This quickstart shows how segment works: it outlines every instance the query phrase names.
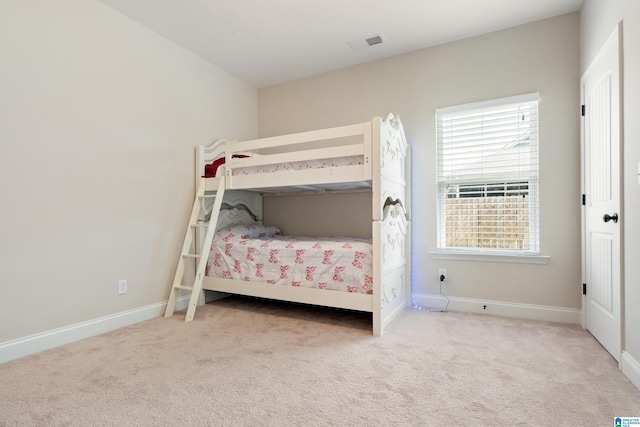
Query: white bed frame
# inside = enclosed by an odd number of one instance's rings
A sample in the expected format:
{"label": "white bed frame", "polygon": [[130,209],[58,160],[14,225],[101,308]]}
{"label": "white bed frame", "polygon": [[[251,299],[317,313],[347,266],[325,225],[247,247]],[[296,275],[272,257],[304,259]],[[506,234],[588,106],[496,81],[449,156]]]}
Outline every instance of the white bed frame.
{"label": "white bed frame", "polygon": [[[400,120],[391,114],[383,118],[377,117],[368,122],[346,126],[242,142],[220,140],[207,147],[198,147],[196,157],[196,180],[206,179],[207,190],[215,191],[221,178],[202,178],[204,166],[222,155],[226,156],[226,188],[224,202],[230,205],[244,204],[262,220],[262,193],[297,191],[355,190],[370,189],[372,195],[373,294],[353,293],[240,281],[206,276],[203,281],[203,289],[207,290],[287,301],[371,312],[373,319],[373,335],[383,335],[384,328],[410,301],[410,226],[408,214],[410,205],[409,170],[409,149]],[[277,164],[285,162],[335,158],[345,156],[363,156],[364,164],[248,175],[234,175],[234,168]],[[234,153],[259,152],[260,156],[234,159]]]}

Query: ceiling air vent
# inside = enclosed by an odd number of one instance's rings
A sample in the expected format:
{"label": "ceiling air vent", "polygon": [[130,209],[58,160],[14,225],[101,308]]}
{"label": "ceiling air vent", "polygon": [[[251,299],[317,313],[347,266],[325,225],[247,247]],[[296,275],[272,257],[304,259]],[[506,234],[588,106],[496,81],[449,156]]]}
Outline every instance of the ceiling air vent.
{"label": "ceiling air vent", "polygon": [[382,34],[377,34],[366,38],[353,40],[347,43],[353,51],[368,47],[383,43],[384,39]]}
{"label": "ceiling air vent", "polygon": [[370,46],[382,43],[383,41],[381,36],[379,35],[378,35],[365,39],[366,43]]}

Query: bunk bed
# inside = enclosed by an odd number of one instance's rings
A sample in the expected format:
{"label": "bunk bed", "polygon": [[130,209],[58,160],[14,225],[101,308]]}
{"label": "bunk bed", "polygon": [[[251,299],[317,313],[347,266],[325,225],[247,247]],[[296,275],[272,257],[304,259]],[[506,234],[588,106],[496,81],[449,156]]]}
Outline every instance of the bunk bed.
{"label": "bunk bed", "polygon": [[[409,149],[399,117],[390,114],[364,123],[240,142],[220,140],[209,146],[196,147],[196,175],[204,195],[224,191],[220,207],[213,207],[212,221],[216,223],[210,247],[203,250],[207,260],[205,275],[201,279],[201,289],[206,290],[286,301],[363,311],[372,313],[372,333],[377,336],[383,335],[384,328],[410,301]],[[281,230],[262,224],[262,197],[269,193],[294,194],[343,192],[352,191],[370,191],[372,204],[371,239],[333,239],[311,240],[307,238],[282,236]]]}

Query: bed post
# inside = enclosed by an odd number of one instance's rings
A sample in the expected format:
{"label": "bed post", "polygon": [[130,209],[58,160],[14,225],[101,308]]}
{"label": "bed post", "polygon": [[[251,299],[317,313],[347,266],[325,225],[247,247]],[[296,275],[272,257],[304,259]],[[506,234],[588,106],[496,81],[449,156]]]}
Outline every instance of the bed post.
{"label": "bed post", "polygon": [[374,117],[371,122],[371,139],[372,143],[371,156],[372,184],[372,233],[373,255],[373,309],[372,316],[374,336],[382,336],[383,332],[382,311],[382,257],[381,250],[382,246],[381,235],[381,217],[380,217],[382,198],[380,181],[381,181],[380,171],[381,159],[381,117]]}
{"label": "bed post", "polygon": [[408,209],[410,202],[408,153],[409,149],[400,120],[397,116],[390,114],[383,119],[374,119],[375,150],[373,167],[375,172],[372,179],[373,205],[374,284],[374,334],[383,335],[384,327],[408,305],[410,300],[410,234]]}

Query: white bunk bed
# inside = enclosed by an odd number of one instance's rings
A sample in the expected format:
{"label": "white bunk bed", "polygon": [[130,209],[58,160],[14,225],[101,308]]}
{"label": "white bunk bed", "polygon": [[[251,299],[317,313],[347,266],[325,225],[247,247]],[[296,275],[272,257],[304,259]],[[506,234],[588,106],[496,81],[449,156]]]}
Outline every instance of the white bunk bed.
{"label": "white bunk bed", "polygon": [[[207,275],[202,280],[202,289],[207,290],[287,301],[371,312],[373,335],[381,336],[384,328],[410,301],[410,287],[409,176],[409,150],[399,118],[391,114],[383,118],[377,117],[365,123],[242,142],[218,141],[208,147],[198,147],[196,158],[197,181],[204,180],[206,191],[216,191],[224,180],[225,191],[223,201],[228,209],[220,211],[216,236],[226,232],[233,236],[225,227],[241,223],[245,225],[262,224],[262,196],[267,193],[364,190],[372,193],[372,215],[370,251],[372,269],[363,292],[346,292],[315,287],[287,286],[256,281],[247,272],[242,279]],[[252,213],[252,217],[238,211],[237,206]],[[213,274],[214,268],[209,264],[206,274]],[[212,176],[202,177],[205,169]],[[215,162],[218,169],[214,171],[211,166]]]}

